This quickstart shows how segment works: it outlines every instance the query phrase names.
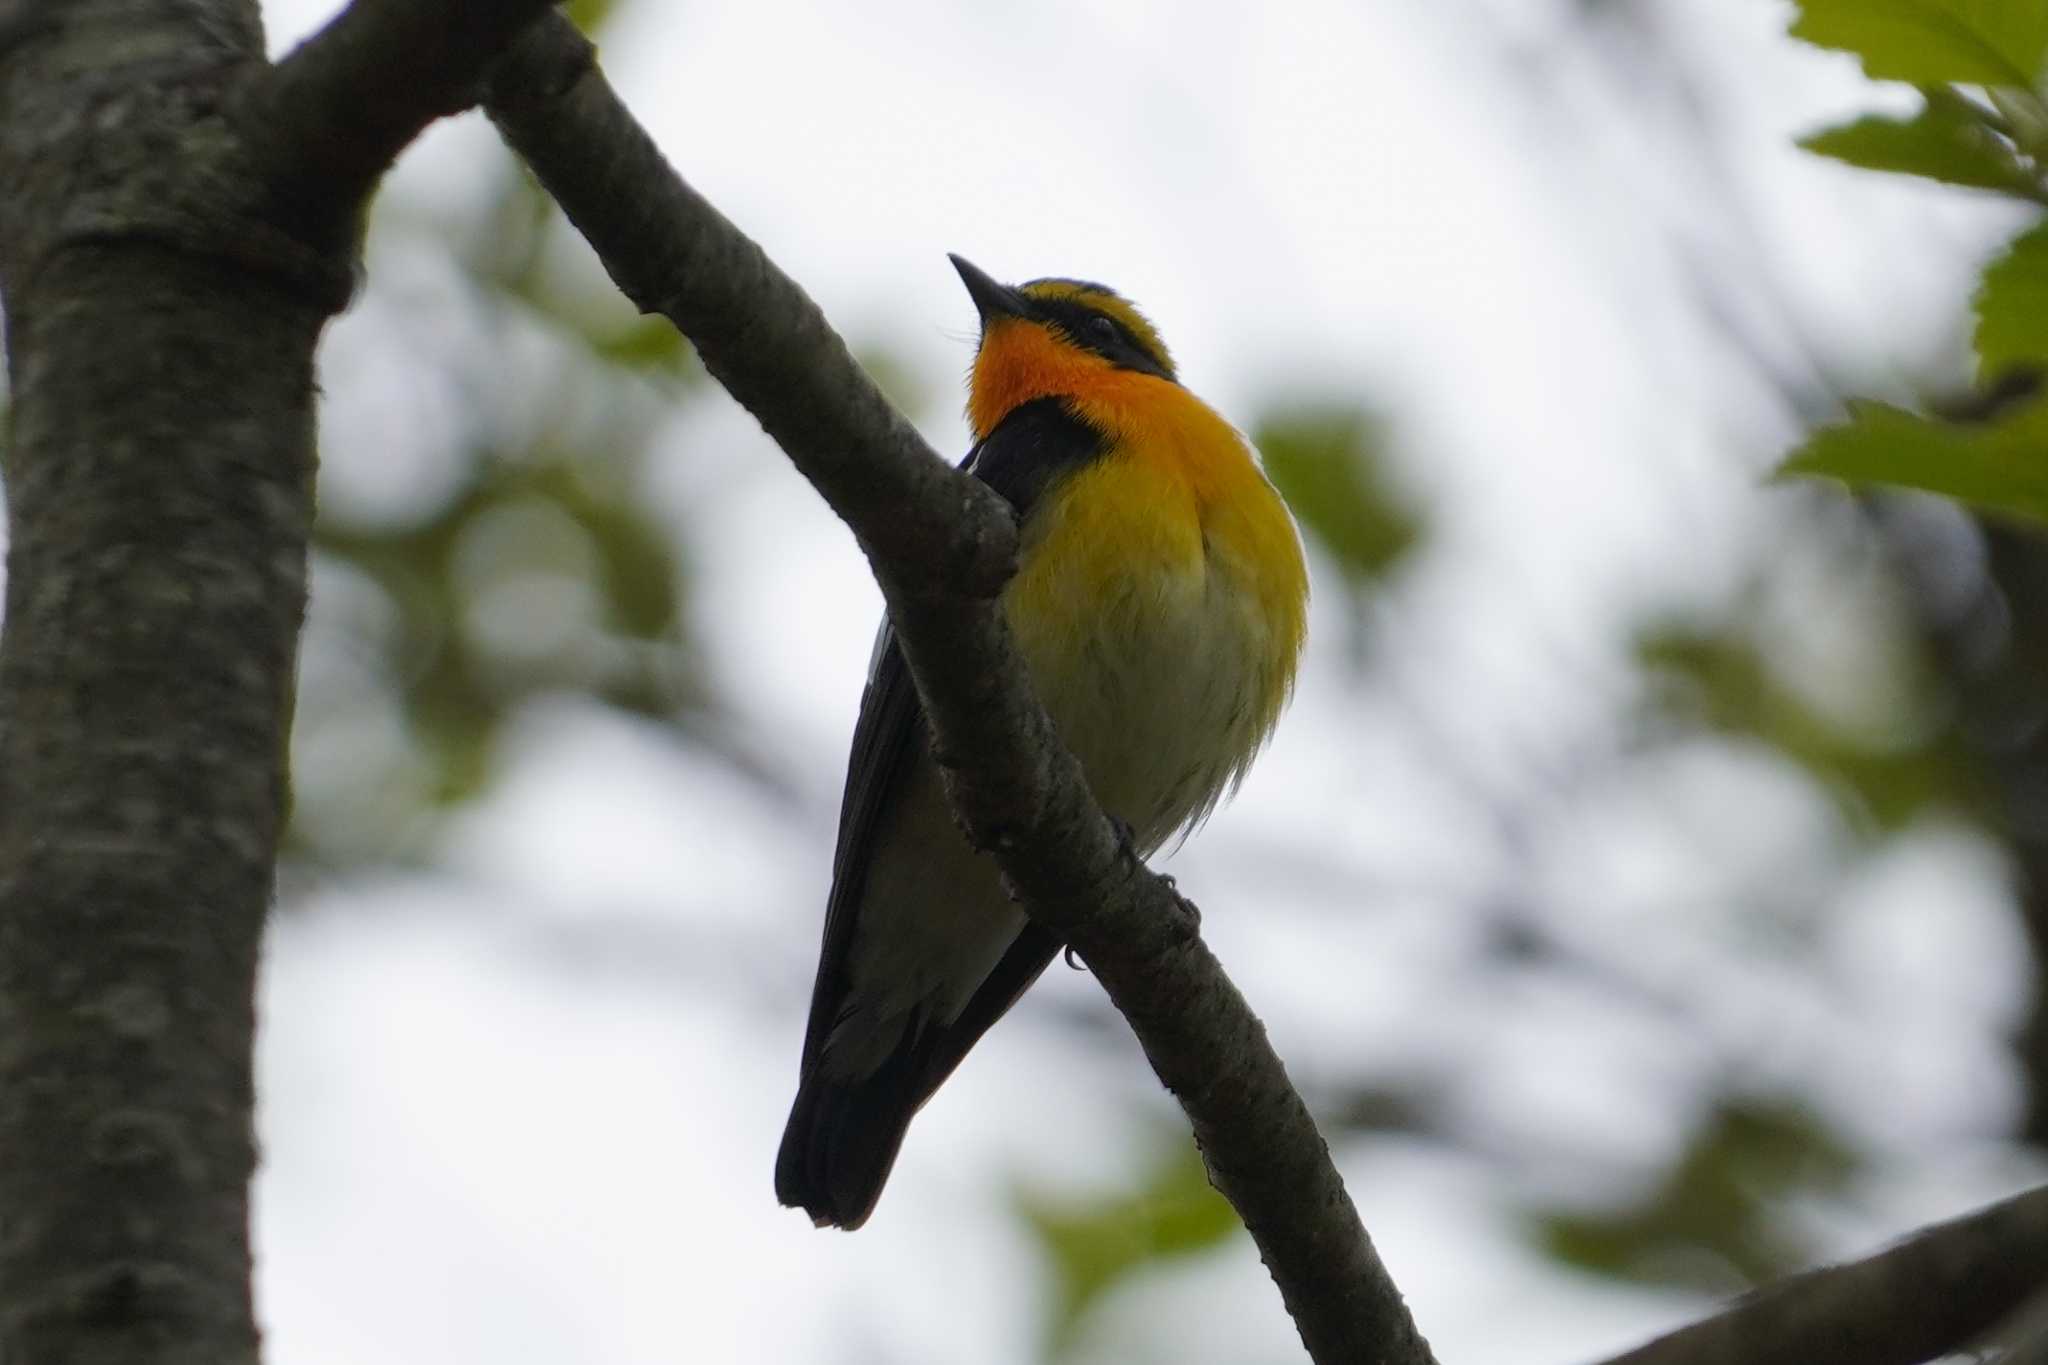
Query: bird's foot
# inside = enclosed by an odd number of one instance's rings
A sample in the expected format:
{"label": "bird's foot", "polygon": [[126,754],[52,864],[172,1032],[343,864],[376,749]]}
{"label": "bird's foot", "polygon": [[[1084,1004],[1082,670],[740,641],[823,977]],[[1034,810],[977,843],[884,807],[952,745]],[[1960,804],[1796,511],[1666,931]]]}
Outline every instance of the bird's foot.
{"label": "bird's foot", "polygon": [[[1195,904],[1179,893],[1176,880],[1172,875],[1160,872],[1153,872],[1173,899],[1180,926],[1189,937],[1198,937],[1202,919],[1200,910]],[[1111,813],[1108,818],[1116,834],[1120,851],[1128,855],[1141,868],[1146,868],[1146,863],[1136,843],[1135,831],[1128,821]],[[1072,952],[1069,948],[1068,953],[1070,965],[1074,965]]]}

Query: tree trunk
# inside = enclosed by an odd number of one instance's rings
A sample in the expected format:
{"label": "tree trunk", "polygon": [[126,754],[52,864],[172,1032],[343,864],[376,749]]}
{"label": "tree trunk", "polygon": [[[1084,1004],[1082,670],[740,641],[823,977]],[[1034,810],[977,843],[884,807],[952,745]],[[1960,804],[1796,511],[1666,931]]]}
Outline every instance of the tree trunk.
{"label": "tree trunk", "polygon": [[256,967],[287,796],[284,761],[313,497],[313,346],[332,304],[259,228],[247,180],[223,172],[232,84],[263,52],[254,6],[226,0],[91,0],[0,17],[0,275],[13,394],[4,464],[10,529],[5,626],[0,653],[0,1360],[31,1362],[254,1362],[247,1191],[254,1164],[251,1063]]}

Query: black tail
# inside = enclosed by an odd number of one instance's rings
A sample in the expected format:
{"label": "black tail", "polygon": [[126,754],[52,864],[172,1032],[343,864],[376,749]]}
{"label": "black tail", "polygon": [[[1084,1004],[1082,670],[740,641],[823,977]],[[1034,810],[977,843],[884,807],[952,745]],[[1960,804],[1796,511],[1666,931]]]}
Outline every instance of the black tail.
{"label": "black tail", "polygon": [[804,1208],[818,1227],[859,1228],[871,1214],[894,1163],[910,1121],[930,1091],[905,1085],[908,1069],[897,1058],[870,1077],[846,1081],[828,1079],[815,1073],[802,1080],[781,1144],[775,1167],[775,1191],[782,1205]]}
{"label": "black tail", "polygon": [[952,1024],[916,1027],[873,1074],[855,1079],[826,1079],[823,1056],[810,1053],[776,1161],[775,1188],[782,1205],[804,1208],[819,1227],[859,1228],[872,1213],[914,1115],[960,1062],[972,1046],[1038,976],[1059,949],[1059,941],[1035,924],[1027,924]]}

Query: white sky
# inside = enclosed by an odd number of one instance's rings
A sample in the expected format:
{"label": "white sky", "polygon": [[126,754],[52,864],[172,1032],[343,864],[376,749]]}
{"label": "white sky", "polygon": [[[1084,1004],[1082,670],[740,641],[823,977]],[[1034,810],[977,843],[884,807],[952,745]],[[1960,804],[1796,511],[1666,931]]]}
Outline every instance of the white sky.
{"label": "white sky", "polygon": [[[1361,1060],[1490,1056],[1455,1098],[1477,1126],[1530,1149],[1605,1153],[1620,1181],[1653,1169],[1680,1136],[1700,1078],[1732,1054],[1821,1090],[1824,1105],[1900,1149],[1888,1181],[1824,1230],[1845,1251],[2010,1188],[2026,1175],[1979,1138],[2012,1101],[1993,1035],[2024,992],[1994,862],[1965,837],[1928,830],[1871,871],[1834,933],[1830,990],[1765,963],[1731,975],[1694,1032],[1662,1031],[1564,991],[1505,1001],[1441,990],[1478,928],[1452,911],[1500,852],[1474,835],[1457,780],[1433,767],[1429,726],[1455,731],[1474,769],[1495,773],[1568,752],[1626,695],[1615,623],[1654,605],[1720,601],[1758,545],[1788,525],[1756,478],[1791,432],[1703,336],[1674,240],[1741,273],[1763,259],[1820,332],[1814,345],[1882,381],[1921,368],[2003,220],[1977,202],[1849,173],[1794,152],[1791,136],[1871,100],[1849,64],[1783,40],[1783,6],[1655,3],[1717,86],[1719,147],[1763,239],[1729,242],[1654,71],[1624,104],[1550,2],[1393,6],[1062,3],[1010,9],[920,3],[628,5],[602,46],[609,74],[686,176],[763,244],[856,339],[885,339],[939,395],[966,369],[971,312],[943,255],[957,249],[1002,278],[1076,274],[1116,284],[1161,323],[1192,387],[1245,423],[1278,393],[1353,394],[1392,411],[1407,479],[1450,510],[1383,630],[1399,656],[1361,690],[1329,565],[1300,700],[1242,797],[1173,862],[1212,938],[1299,1073],[1312,1080]],[[653,494],[688,536],[701,634],[728,699],[803,790],[798,811],[621,723],[557,708],[526,726],[510,776],[453,840],[455,877],[329,889],[279,922],[264,995],[261,1303],[277,1365],[407,1362],[1022,1362],[1034,1359],[1046,1274],[1005,1201],[1009,1178],[1085,1193],[1131,1177],[1135,1120],[1168,1113],[1135,1052],[1009,1021],[920,1118],[875,1222],[856,1236],[822,1235],[772,1204],[768,1171],[793,1083],[843,757],[878,601],[849,539],[738,412],[699,404]],[[1629,1344],[1697,1306],[1567,1276],[1514,1240],[1509,1177],[1475,1156],[1387,1142],[1340,1153],[1357,1202],[1439,1355],[1462,1365],[1576,1359]],[[1702,864],[1798,868],[1834,837],[1828,818],[1785,781],[1705,755],[1590,803],[1548,832],[1538,900],[1574,909],[1560,933],[1639,936],[1650,976],[1679,987],[1728,968],[1733,928],[1669,893]],[[1285,1361],[1299,1351],[1255,1256],[1245,1244],[1117,1300],[1089,1330],[1087,1360]],[[425,477],[445,428],[380,347],[394,315],[375,291],[329,338],[326,496],[360,504]],[[392,178],[386,211],[452,221],[474,203],[495,140],[476,118],[434,132]],[[296,1],[270,7],[274,47],[290,44],[330,8]],[[1093,983],[1056,970],[1022,1013],[1085,1003]],[[950,396],[922,416],[941,451],[966,440]],[[1550,62],[1568,119],[1519,84]]]}

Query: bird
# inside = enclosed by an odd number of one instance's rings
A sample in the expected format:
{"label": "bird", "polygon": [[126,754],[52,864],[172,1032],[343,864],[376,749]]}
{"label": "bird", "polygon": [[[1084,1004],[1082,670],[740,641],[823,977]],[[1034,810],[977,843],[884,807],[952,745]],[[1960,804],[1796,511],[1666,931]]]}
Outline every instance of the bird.
{"label": "bird", "polygon": [[[957,254],[951,256],[981,322],[966,403],[973,444],[961,466],[1006,500],[1019,525],[1018,569],[1000,602],[1033,686],[1100,803],[1141,859],[1201,822],[1242,779],[1288,702],[1305,640],[1308,580],[1299,531],[1247,439],[1181,383],[1160,333],[1131,302],[1101,283],[1054,277],[1006,287]],[[846,773],[820,956],[792,1108],[773,1177],[780,1203],[805,1210],[817,1226],[856,1230],[871,1216],[914,1115],[1064,946],[1011,900],[993,860],[972,847],[950,814],[914,684],[885,615],[875,643]]]}

